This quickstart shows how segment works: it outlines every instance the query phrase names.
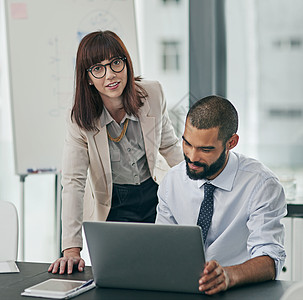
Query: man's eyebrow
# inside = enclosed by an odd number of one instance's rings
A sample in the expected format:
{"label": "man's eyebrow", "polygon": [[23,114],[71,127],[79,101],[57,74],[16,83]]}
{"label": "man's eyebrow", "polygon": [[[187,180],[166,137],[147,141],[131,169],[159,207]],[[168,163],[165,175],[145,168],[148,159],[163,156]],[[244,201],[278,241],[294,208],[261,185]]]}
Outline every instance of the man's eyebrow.
{"label": "man's eyebrow", "polygon": [[216,148],[213,146],[200,146],[202,147],[198,147],[196,148],[207,150],[212,150]]}
{"label": "man's eyebrow", "polygon": [[182,138],[187,144],[191,145],[185,138],[183,134],[182,136]]}
{"label": "man's eyebrow", "polygon": [[[215,147],[213,146],[197,146],[199,147],[194,147],[199,149],[210,150],[215,149]],[[185,138],[183,134],[182,138],[187,144],[192,146]]]}

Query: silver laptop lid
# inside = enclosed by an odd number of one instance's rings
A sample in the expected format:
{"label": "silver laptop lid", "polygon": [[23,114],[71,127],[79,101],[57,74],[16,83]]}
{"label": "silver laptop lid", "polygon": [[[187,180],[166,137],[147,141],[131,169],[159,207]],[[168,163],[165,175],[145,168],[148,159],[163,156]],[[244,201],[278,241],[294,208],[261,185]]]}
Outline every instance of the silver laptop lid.
{"label": "silver laptop lid", "polygon": [[205,262],[204,249],[201,229],[199,226],[169,225],[134,223],[118,222],[84,222],[84,229],[87,241],[93,272],[95,283],[101,287],[124,288],[152,290],[182,292],[199,293],[198,286],[198,281],[202,274]]}

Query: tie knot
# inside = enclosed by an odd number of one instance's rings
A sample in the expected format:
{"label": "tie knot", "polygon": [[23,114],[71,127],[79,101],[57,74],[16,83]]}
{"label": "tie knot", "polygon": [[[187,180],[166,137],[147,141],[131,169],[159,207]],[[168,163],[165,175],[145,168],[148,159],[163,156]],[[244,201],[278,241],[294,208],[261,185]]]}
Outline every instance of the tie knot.
{"label": "tie knot", "polygon": [[207,193],[213,193],[216,187],[216,186],[213,185],[209,183],[205,183],[204,186],[204,192]]}

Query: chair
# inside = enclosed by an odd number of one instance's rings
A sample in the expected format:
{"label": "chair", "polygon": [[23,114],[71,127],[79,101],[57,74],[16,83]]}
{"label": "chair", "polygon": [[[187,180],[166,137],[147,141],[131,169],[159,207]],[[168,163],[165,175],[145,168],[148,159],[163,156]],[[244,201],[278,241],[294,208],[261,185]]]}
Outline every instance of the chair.
{"label": "chair", "polygon": [[299,300],[303,299],[303,281],[301,281],[294,284],[286,290],[284,294],[283,295],[280,300]]}
{"label": "chair", "polygon": [[0,239],[1,243],[0,252],[0,261],[17,261],[18,241],[18,216],[16,208],[11,202],[4,201],[0,201]]}

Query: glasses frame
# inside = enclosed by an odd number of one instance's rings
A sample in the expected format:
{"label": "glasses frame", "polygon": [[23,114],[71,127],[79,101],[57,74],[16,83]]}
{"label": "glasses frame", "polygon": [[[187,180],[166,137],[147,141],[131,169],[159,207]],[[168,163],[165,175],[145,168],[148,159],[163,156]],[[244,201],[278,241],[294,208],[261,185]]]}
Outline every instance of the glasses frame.
{"label": "glasses frame", "polygon": [[[112,71],[116,73],[119,73],[123,71],[125,67],[126,63],[126,56],[122,57],[116,57],[112,59],[110,63],[104,64],[99,63],[95,64],[86,70],[86,71],[91,73],[91,74],[94,78],[99,79],[103,78],[106,74],[107,70],[107,66],[109,66]],[[92,73],[92,69],[98,65],[99,65],[105,68],[105,72],[103,76],[99,77],[97,77]],[[113,61],[118,60],[116,59],[121,59],[124,64],[122,69],[120,70],[122,71],[115,71],[111,66],[111,65]]]}

